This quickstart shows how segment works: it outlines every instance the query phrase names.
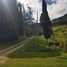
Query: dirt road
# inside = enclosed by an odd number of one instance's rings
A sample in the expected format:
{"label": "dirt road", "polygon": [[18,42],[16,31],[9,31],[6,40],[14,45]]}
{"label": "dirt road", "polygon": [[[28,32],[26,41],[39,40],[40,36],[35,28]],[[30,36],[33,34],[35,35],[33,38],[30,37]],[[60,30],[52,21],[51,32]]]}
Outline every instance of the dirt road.
{"label": "dirt road", "polygon": [[24,41],[14,45],[9,47],[9,48],[4,49],[0,51],[0,64],[4,64],[7,60],[8,62],[8,57],[7,56],[13,52],[19,49],[29,42],[29,41],[33,39],[35,37],[31,37],[29,38]]}
{"label": "dirt road", "polygon": [[8,48],[4,49],[0,51],[0,56],[7,56],[18,49],[22,47],[28,42],[35,37],[32,37],[27,39],[23,42],[21,42],[12,46],[11,46]]}

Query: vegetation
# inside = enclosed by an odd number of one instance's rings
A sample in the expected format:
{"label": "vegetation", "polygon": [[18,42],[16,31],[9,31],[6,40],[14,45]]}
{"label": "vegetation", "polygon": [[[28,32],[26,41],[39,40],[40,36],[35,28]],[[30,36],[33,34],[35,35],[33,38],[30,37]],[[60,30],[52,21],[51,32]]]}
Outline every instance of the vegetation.
{"label": "vegetation", "polygon": [[55,25],[62,25],[67,24],[67,14],[65,14],[65,15],[58,18],[52,20],[52,24]]}
{"label": "vegetation", "polygon": [[20,34],[19,31],[21,31],[17,29],[19,29],[20,26],[21,28],[20,23],[21,22],[22,23],[21,19],[22,21],[22,19],[20,11],[17,9],[19,8],[17,4],[17,1],[15,0],[7,0],[3,1],[5,0],[0,0],[0,42],[6,42],[13,41],[17,40]]}
{"label": "vegetation", "polygon": [[31,36],[37,33],[37,30],[35,30],[35,27],[38,28],[39,24],[37,25],[33,23],[34,18],[32,16],[33,12],[31,7],[27,5],[28,11],[25,10],[25,6],[23,4],[17,3],[17,0],[7,0],[3,1],[5,0],[0,0],[0,41],[1,43],[6,42],[16,41],[18,39],[25,36]]}
{"label": "vegetation", "polygon": [[[6,56],[0,56],[0,67],[67,67],[67,53],[64,53],[64,51],[67,52],[67,25],[61,25],[58,24],[57,26],[53,26],[53,28],[50,20],[50,19],[48,15],[47,8],[46,4],[44,0],[42,0],[42,13],[40,18],[41,24],[41,25],[40,27],[40,23],[34,23],[35,20],[34,19],[32,16],[33,14],[32,8],[28,5],[27,6],[28,11],[25,10],[25,6],[23,4],[17,3],[17,0],[0,0],[0,50],[5,49],[3,48],[8,48],[9,46],[14,45],[21,42],[24,44],[23,47],[22,47],[9,55],[5,57]],[[49,46],[49,43],[53,41],[56,40],[62,43],[61,47],[60,45],[56,46],[53,45]],[[65,23],[66,24],[66,17],[67,15],[65,15],[64,18],[60,18],[61,20],[58,20],[62,23],[61,24]],[[34,38],[29,41],[27,41],[29,37],[31,37],[34,36]],[[41,27],[42,26],[43,30],[42,32]],[[48,45],[46,42],[48,39]],[[21,46],[23,45],[21,44],[20,44]],[[62,20],[63,22],[61,22]],[[24,43],[25,41],[25,45]],[[10,50],[9,52],[11,52]],[[6,43],[7,42],[9,43]],[[12,48],[11,49],[12,51]],[[5,54],[5,51],[4,52]]]}
{"label": "vegetation", "polygon": [[17,40],[13,42],[4,43],[0,43],[0,50],[5,49],[12,46],[17,44],[18,43],[22,42],[27,39],[27,37],[24,37],[20,38]]}
{"label": "vegetation", "polygon": [[20,49],[14,52],[8,56],[8,60],[3,64],[0,64],[1,67],[5,67],[3,66],[8,67],[20,67],[18,66],[23,67],[21,66],[26,67],[67,67],[67,53],[64,53],[61,49],[60,47],[45,47],[44,36],[38,36],[40,37],[36,37],[30,41],[30,42],[25,45],[23,45],[25,46]]}
{"label": "vegetation", "polygon": [[[26,67],[67,67],[67,53],[64,53],[64,49],[62,46],[61,49],[58,45],[58,47],[51,47],[53,46],[49,47],[46,47],[45,41],[46,41],[43,35],[41,36],[37,36],[28,43],[19,49],[8,56],[8,60],[6,60],[6,62],[2,64],[0,62],[0,67],[5,67],[3,66],[8,67],[20,67],[18,66],[23,67],[21,66]],[[58,34],[59,31],[57,30],[60,29],[60,34],[61,33],[64,33],[62,32],[61,31],[62,29],[66,30],[65,26],[66,27],[65,25],[59,25],[61,26],[57,26],[53,27],[54,33],[57,32],[57,34]],[[64,35],[58,36],[60,35],[56,35],[55,34],[55,38],[60,41],[63,41],[65,44],[65,39]],[[50,41],[54,39],[52,38],[50,39],[48,40]]]}
{"label": "vegetation", "polygon": [[47,6],[45,0],[42,0],[42,13],[40,19],[41,24],[43,29],[43,33],[46,39],[46,40],[51,37],[52,33],[52,27],[51,29],[52,26],[49,16],[48,17]]}

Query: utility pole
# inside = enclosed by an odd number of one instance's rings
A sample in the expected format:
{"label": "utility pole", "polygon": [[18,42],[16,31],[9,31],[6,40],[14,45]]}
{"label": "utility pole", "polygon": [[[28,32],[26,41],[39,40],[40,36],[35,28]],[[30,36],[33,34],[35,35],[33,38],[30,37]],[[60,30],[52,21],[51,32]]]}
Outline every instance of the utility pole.
{"label": "utility pole", "polygon": [[37,17],[36,21],[37,25],[37,36],[39,32],[38,28],[39,30],[38,19],[38,10],[37,13]]}
{"label": "utility pole", "polygon": [[39,27],[40,29],[39,22],[38,11],[37,12],[37,23],[38,25],[37,30],[37,34],[38,36],[40,31]]}
{"label": "utility pole", "polygon": [[38,10],[37,12],[37,24],[38,22]]}

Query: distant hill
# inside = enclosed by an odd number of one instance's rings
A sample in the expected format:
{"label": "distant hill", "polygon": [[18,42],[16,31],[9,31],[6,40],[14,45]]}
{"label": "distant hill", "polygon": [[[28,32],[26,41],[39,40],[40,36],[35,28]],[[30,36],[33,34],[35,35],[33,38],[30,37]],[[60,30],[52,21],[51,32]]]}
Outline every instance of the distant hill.
{"label": "distant hill", "polygon": [[60,25],[67,24],[67,14],[66,14],[63,16],[52,20],[52,24],[55,25]]}

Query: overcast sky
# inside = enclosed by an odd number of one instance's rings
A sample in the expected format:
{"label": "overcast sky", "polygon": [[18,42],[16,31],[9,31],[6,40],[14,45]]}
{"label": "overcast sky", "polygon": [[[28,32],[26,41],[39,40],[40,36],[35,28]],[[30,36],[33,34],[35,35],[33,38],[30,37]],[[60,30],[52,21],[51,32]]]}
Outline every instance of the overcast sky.
{"label": "overcast sky", "polygon": [[[51,20],[55,18],[57,18],[67,13],[67,0],[46,0],[48,13],[49,13],[49,18],[50,16]],[[20,2],[24,4],[26,9],[26,4],[28,4],[32,7],[33,13],[34,18],[36,19],[37,15],[37,10],[40,18],[41,11],[41,7],[42,9],[41,4],[39,1],[40,0],[17,0]]]}

